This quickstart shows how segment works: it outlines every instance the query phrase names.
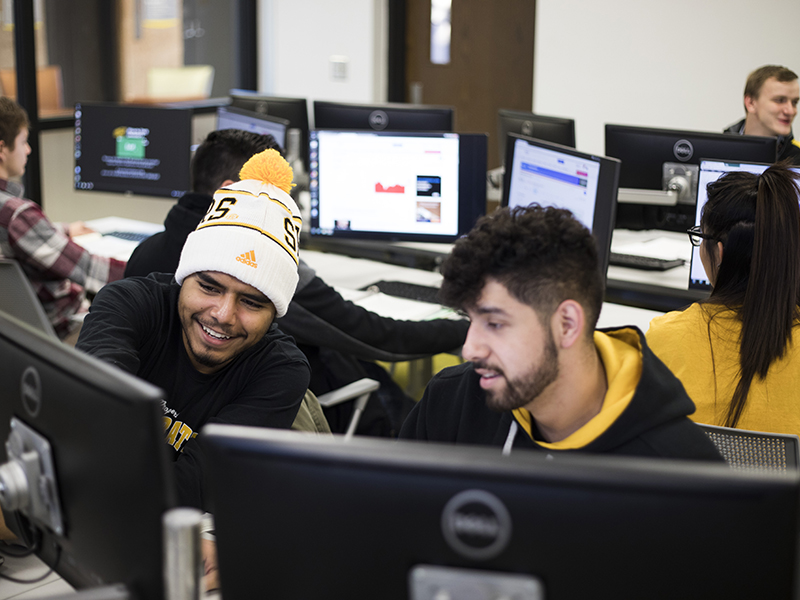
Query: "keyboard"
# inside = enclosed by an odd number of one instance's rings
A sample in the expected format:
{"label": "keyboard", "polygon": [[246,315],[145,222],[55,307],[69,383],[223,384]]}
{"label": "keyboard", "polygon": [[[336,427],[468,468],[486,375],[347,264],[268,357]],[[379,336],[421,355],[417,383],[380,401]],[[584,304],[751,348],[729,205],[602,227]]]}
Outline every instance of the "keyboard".
{"label": "keyboard", "polygon": [[683,265],[686,261],[683,259],[664,259],[644,256],[623,254],[619,253],[611,252],[609,256],[609,264],[611,265],[638,269],[642,270],[663,271]]}
{"label": "keyboard", "polygon": [[152,235],[151,233],[147,233],[126,231],[111,231],[102,235],[110,236],[130,241],[140,242],[146,239]]}
{"label": "keyboard", "polygon": [[363,288],[364,290],[377,291],[392,296],[435,304],[439,304],[438,294],[439,288],[399,281],[388,281],[382,280]]}

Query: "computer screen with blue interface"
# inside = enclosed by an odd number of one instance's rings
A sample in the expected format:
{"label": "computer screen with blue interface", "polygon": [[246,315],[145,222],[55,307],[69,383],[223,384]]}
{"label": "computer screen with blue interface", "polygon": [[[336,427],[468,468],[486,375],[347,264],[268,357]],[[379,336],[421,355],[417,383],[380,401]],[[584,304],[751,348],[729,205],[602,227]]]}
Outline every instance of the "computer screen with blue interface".
{"label": "computer screen with blue interface", "polygon": [[286,132],[289,124],[289,120],[262,114],[231,106],[217,107],[217,123],[216,130],[229,129],[239,129],[258,134],[267,134],[272,136],[281,148],[285,150]]}
{"label": "computer screen with blue interface", "polygon": [[317,236],[450,242],[472,226],[485,207],[485,168],[486,136],[448,133],[353,131],[349,130],[312,130],[310,137],[310,156],[311,234]]}
{"label": "computer screen with blue interface", "polygon": [[[731,162],[719,160],[701,160],[698,181],[697,201],[695,223],[699,226],[703,208],[708,200],[707,191],[708,184],[717,180],[725,173],[736,171],[743,171],[759,175],[771,165],[762,163],[751,163]],[[693,247],[692,252],[689,287],[691,289],[710,290],[711,286],[707,275],[702,264],[699,253],[699,247]]]}
{"label": "computer screen with blue interface", "polygon": [[580,222],[592,231],[598,243],[598,250],[603,270],[607,264],[613,224],[620,164],[618,160],[584,153],[559,145],[509,133],[506,157],[509,162],[506,170],[502,206],[526,206],[536,203],[570,210]]}

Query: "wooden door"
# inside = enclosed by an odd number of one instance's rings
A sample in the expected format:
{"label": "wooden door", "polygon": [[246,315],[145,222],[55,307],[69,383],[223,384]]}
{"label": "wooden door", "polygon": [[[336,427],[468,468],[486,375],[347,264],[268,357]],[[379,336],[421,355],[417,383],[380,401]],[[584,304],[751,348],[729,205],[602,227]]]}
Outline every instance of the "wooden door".
{"label": "wooden door", "polygon": [[[406,0],[406,101],[455,106],[455,131],[489,133],[488,168],[501,164],[497,155],[497,110],[503,108],[531,111],[532,102],[535,0],[452,0],[450,64],[433,64],[430,59],[431,19],[431,0]],[[421,86],[421,94],[411,94],[415,86]]]}

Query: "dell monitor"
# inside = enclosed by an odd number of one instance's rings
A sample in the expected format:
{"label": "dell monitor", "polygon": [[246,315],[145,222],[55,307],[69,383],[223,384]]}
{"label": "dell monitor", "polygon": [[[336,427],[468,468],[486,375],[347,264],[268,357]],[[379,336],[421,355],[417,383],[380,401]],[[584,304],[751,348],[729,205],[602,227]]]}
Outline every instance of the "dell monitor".
{"label": "dell monitor", "polygon": [[310,234],[318,238],[432,242],[448,243],[468,232],[485,211],[486,199],[485,183],[487,138],[486,134],[312,130],[310,145]]}
{"label": "dell monitor", "polygon": [[314,101],[314,128],[319,129],[362,129],[378,131],[432,131],[449,132],[453,131],[453,123],[454,111],[453,107],[394,103],[368,105],[321,101]]}
{"label": "dell monitor", "polygon": [[190,168],[192,137],[191,127],[192,109],[95,103],[78,103],[75,108],[74,151],[74,186],[76,190],[88,190],[179,198],[190,189]]}
{"label": "dell monitor", "polygon": [[222,594],[226,600],[250,599],[267,593],[273,598],[332,598],[401,600],[424,598],[515,598],[556,600],[631,598],[665,599],[798,598],[798,518],[800,514],[800,472],[769,474],[735,471],[723,463],[557,452],[520,451],[504,457],[498,448],[369,439],[342,440],[293,432],[209,424],[200,435],[209,458]]}
{"label": "dell monitor", "polygon": [[307,103],[306,98],[289,98],[266,96],[254,91],[239,89],[232,89],[229,93],[231,100],[231,106],[270,116],[289,120],[289,129],[300,130],[300,153],[307,173],[309,169],[308,158],[308,141],[309,123]]}
{"label": "dell monitor", "polygon": [[229,129],[237,129],[259,134],[271,135],[275,140],[281,149],[285,150],[287,128],[289,124],[288,120],[270,116],[230,106],[217,107],[217,117],[216,130]]}
{"label": "dell monitor", "polygon": [[619,160],[589,154],[555,144],[510,133],[507,137],[507,151],[508,163],[506,168],[501,205],[510,207],[525,206],[535,203],[544,206],[553,206],[570,210],[578,220],[591,231],[597,243],[599,263],[604,277],[606,273],[614,224],[620,164]]}
{"label": "dell monitor", "polygon": [[[605,128],[605,155],[621,159],[619,202],[616,227],[630,229],[658,229],[676,231],[684,231],[694,223],[697,182],[700,159],[713,158],[732,161],[773,163],[776,157],[776,138],[637,127],[607,124]],[[651,191],[642,195],[641,190]]]}
{"label": "dell monitor", "polygon": [[498,109],[498,156],[501,160],[501,164],[505,166],[506,141],[508,134],[513,133],[554,143],[575,149],[575,123],[573,119],[558,117],[539,115],[529,112],[506,109]]}
{"label": "dell monitor", "polygon": [[[7,525],[67,582],[78,589],[123,583],[136,598],[163,599],[162,534],[162,514],[175,504],[176,493],[163,433],[162,393],[159,389],[49,337],[5,313],[0,313],[0,388],[3,392],[0,408],[0,465],[0,496]],[[8,475],[19,472],[19,464],[24,464],[31,490],[31,502],[18,505]],[[34,450],[38,456],[34,462],[29,458]],[[28,471],[35,466],[40,472]]]}

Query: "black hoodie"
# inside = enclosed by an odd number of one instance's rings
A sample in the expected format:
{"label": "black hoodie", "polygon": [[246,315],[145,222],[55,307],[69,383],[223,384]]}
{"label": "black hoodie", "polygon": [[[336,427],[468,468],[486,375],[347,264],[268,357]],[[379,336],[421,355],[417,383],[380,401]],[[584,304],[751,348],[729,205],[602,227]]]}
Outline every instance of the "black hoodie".
{"label": "black hoodie", "polygon": [[484,393],[479,384],[479,377],[469,363],[441,371],[429,384],[422,399],[408,417],[400,433],[401,438],[495,446],[503,447],[506,453],[519,448],[559,452],[583,452],[685,459],[721,461],[721,456],[704,432],[686,417],[696,409],[680,382],[646,345],[644,335],[636,328],[601,330],[605,333],[626,333],[638,336],[641,361],[641,374],[630,401],[618,417],[591,441],[579,448],[560,450],[544,442],[532,423],[532,438],[511,411],[497,412],[487,407]]}

